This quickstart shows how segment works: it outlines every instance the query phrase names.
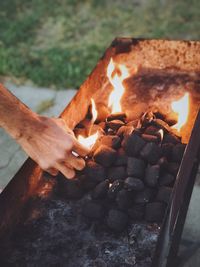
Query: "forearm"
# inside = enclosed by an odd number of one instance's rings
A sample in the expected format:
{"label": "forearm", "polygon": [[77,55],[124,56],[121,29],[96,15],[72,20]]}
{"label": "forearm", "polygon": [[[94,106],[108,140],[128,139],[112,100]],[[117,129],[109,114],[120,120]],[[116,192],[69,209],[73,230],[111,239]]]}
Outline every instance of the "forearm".
{"label": "forearm", "polygon": [[81,158],[74,156],[72,151],[83,157],[89,152],[86,148],[79,144],[71,130],[67,126],[64,120],[60,119],[56,119],[40,116],[33,112],[21,102],[5,88],[0,83],[0,126],[4,128],[21,146],[28,155],[39,164],[41,168],[48,171],[54,175],[60,170],[66,177],[71,178],[76,174],[74,169],[81,170],[85,165],[85,161]]}
{"label": "forearm", "polygon": [[21,102],[1,84],[0,85],[0,126],[4,128],[14,139],[18,140],[28,134],[35,131],[33,130],[35,129],[37,124],[39,124],[39,117]]}

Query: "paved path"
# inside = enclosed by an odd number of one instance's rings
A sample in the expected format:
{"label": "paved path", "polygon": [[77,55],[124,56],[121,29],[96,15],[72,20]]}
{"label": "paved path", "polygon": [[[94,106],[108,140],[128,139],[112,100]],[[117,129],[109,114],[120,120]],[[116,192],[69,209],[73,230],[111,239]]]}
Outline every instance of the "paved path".
{"label": "paved path", "polygon": [[[76,92],[75,90],[68,90],[54,91],[47,88],[36,88],[29,86],[21,86],[19,87],[12,84],[7,83],[6,86],[8,88],[21,100],[29,107],[33,110],[37,112],[40,110],[44,114],[50,116],[58,116],[59,114],[69,102]],[[197,184],[194,189],[184,230],[183,239],[188,241],[186,243],[184,240],[182,248],[187,249],[184,255],[185,257],[183,263],[180,265],[183,267],[199,267],[200,265],[200,195],[200,188]],[[14,175],[20,167],[27,157],[17,144],[0,128],[0,188],[5,187],[8,182]],[[190,251],[189,248],[193,248]],[[14,120],[14,113],[13,118]]]}

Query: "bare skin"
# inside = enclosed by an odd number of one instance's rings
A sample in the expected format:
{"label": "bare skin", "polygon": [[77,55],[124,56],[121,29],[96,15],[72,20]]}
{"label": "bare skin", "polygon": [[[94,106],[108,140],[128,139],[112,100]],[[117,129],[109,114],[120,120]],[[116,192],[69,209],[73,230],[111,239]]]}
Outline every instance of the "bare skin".
{"label": "bare skin", "polygon": [[[0,127],[2,127],[20,144],[23,149],[43,170],[47,171],[53,175],[57,175],[58,171],[59,171],[66,177],[70,179],[74,177],[75,173],[75,170],[80,170],[84,168],[85,164],[83,157],[88,154],[88,149],[84,147],[78,142],[73,133],[66,125],[63,119],[58,119],[41,116],[33,112],[8,91],[1,83],[0,85]],[[76,156],[72,153],[75,152]]]}

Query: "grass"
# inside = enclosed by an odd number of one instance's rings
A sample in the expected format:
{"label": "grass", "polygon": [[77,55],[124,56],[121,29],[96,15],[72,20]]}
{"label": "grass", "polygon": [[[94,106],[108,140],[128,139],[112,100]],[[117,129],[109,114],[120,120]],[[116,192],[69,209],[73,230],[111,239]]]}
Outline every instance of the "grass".
{"label": "grass", "polygon": [[14,77],[21,81],[28,79],[40,86],[49,86],[56,89],[63,88],[74,88],[79,86],[87,76],[95,65],[102,54],[116,36],[124,36],[154,38],[193,39],[200,39],[200,0],[133,0],[108,0],[87,0],[83,1],[69,0],[45,0],[47,1],[35,0],[30,1],[24,0],[0,0],[0,75]]}

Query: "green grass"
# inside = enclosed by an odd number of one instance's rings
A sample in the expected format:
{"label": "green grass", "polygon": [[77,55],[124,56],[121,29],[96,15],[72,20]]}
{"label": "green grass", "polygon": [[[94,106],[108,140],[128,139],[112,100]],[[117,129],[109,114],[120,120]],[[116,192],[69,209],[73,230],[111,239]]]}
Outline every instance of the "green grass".
{"label": "green grass", "polygon": [[34,0],[30,1],[24,0],[0,0],[0,75],[14,77],[21,81],[28,79],[40,86],[49,86],[58,89],[63,87],[68,88],[78,87],[87,76],[95,65],[102,54],[116,36],[124,36],[154,38],[195,39],[200,39],[200,0],[141,0],[106,0],[87,0],[83,1],[67,0]]}

